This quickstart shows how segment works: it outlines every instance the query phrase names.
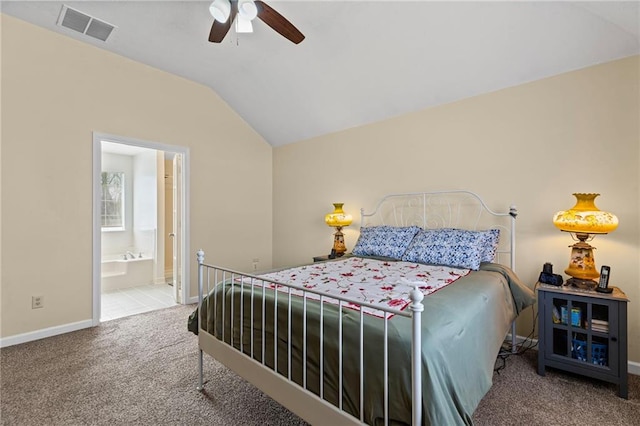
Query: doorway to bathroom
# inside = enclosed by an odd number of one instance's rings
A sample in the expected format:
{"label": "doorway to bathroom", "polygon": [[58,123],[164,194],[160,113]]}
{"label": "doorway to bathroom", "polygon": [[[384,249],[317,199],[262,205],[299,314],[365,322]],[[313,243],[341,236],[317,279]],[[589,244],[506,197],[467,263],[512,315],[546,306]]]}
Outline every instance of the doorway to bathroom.
{"label": "doorway to bathroom", "polygon": [[94,245],[93,288],[93,321],[96,326],[100,322],[189,302],[188,288],[183,287],[183,282],[188,283],[188,268],[184,260],[187,245],[188,227],[187,217],[188,183],[188,149],[181,147],[103,134],[94,134]]}

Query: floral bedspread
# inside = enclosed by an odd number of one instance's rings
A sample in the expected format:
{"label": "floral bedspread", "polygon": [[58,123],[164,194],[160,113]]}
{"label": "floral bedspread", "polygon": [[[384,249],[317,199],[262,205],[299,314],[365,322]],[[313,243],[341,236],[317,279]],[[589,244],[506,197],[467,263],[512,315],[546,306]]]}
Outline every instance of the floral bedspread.
{"label": "floral bedspread", "polygon": [[[417,283],[425,296],[426,296],[469,274],[470,270],[443,266],[436,266],[397,261],[389,262],[366,258],[353,257],[342,260],[318,263],[261,275],[263,278],[286,284],[292,284],[325,293],[329,296],[340,296],[382,307],[387,307],[403,310],[410,304],[409,294]],[[363,306],[364,313],[383,318],[386,312]],[[355,303],[349,303],[343,305],[359,311],[361,306]],[[291,294],[302,297],[302,290],[292,289]],[[319,295],[307,293],[309,299],[319,300]],[[288,287],[278,285],[277,290],[287,293]],[[337,304],[336,299],[322,298],[327,302]],[[266,283],[269,288],[276,288],[276,284]],[[388,319],[394,314],[386,313]]]}

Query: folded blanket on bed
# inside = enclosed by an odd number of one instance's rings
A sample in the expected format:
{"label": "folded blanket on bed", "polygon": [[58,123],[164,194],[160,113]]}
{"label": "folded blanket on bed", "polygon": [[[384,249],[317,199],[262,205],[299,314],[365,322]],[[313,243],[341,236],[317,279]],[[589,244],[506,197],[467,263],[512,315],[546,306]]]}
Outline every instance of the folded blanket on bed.
{"label": "folded blanket on bed", "polygon": [[[268,281],[246,278],[243,281],[245,285],[265,286],[288,294],[290,287],[280,286],[270,281],[312,289],[329,296],[323,300],[328,303],[339,303],[330,296],[346,297],[354,301],[354,303],[343,304],[347,308],[359,310],[361,306],[355,302],[362,302],[378,306],[404,310],[410,303],[409,293],[414,289],[415,285],[427,296],[469,274],[470,270],[443,266],[427,265],[401,261],[391,262],[359,257],[354,257],[331,262],[322,262],[260,275],[260,278]],[[386,312],[368,307],[364,307],[362,312],[383,318]],[[321,296],[307,292],[307,298],[319,301]],[[293,289],[290,294],[303,297],[303,290]],[[386,317],[390,318],[394,314],[386,313]]]}

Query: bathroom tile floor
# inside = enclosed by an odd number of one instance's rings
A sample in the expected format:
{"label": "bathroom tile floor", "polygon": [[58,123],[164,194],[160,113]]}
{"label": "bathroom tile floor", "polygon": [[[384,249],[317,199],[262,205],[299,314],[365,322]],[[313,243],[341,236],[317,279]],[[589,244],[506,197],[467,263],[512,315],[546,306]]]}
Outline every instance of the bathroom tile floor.
{"label": "bathroom tile floor", "polygon": [[113,290],[101,293],[101,321],[107,321],[132,315],[170,307],[176,305],[173,293],[173,287],[166,284],[151,284],[140,286]]}

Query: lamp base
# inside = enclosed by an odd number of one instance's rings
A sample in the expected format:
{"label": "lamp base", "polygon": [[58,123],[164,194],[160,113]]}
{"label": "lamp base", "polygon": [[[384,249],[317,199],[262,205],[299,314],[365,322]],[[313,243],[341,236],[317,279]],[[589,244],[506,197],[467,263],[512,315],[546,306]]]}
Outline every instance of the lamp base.
{"label": "lamp base", "polygon": [[332,252],[336,257],[340,257],[347,251],[344,240],[344,236],[341,230],[343,227],[336,227],[337,231],[334,235],[334,243],[333,247]]}
{"label": "lamp base", "polygon": [[597,287],[598,283],[596,281],[588,279],[571,278],[566,281],[566,285],[570,285],[574,287],[586,290],[593,290]]}

